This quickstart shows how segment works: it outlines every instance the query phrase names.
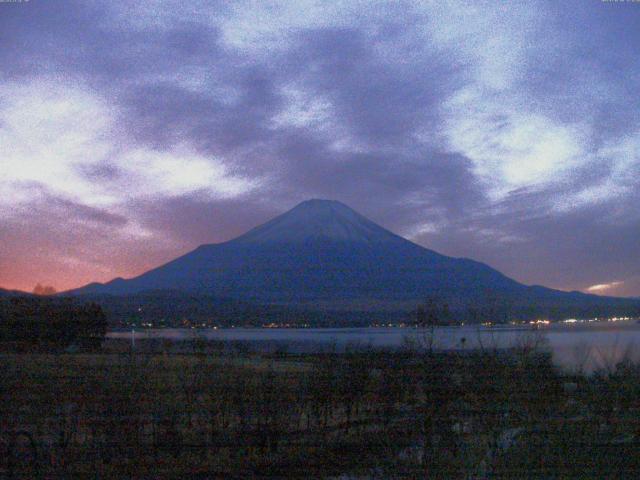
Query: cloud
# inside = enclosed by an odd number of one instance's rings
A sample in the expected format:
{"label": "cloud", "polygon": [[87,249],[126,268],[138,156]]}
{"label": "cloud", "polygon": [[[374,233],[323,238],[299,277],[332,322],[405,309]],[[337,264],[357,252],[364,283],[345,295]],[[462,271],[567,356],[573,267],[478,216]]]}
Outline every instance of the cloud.
{"label": "cloud", "polygon": [[443,133],[451,150],[464,155],[472,160],[476,174],[485,181],[495,199],[500,199],[511,191],[525,186],[540,188],[551,182],[562,182],[568,176],[572,175],[588,155],[589,128],[583,125],[561,123],[536,113],[528,113],[525,108],[510,107],[498,96],[489,100],[476,92],[461,91],[444,104],[448,118]]}
{"label": "cloud", "polygon": [[5,84],[0,91],[0,141],[4,148],[0,185],[3,193],[0,202],[10,202],[4,206],[5,215],[18,204],[28,205],[32,201],[42,197],[43,193],[92,207],[116,208],[126,201],[139,197],[177,196],[198,191],[215,199],[241,195],[256,186],[259,181],[246,179],[232,173],[222,160],[211,155],[203,155],[187,144],[176,145],[165,151],[158,151],[148,147],[128,144],[130,140],[119,124],[119,110],[88,89],[75,86],[62,86],[51,79],[38,79],[26,84]]}
{"label": "cloud", "polygon": [[608,282],[610,283],[592,285],[586,289],[588,292],[595,293],[604,293],[608,291],[624,284],[624,282],[620,281]]}
{"label": "cloud", "polygon": [[28,202],[28,192],[34,192],[33,185],[45,187],[55,192],[93,204],[107,203],[111,199],[103,192],[99,192],[93,185],[80,181],[74,170],[74,165],[96,165],[108,155],[110,146],[106,138],[109,134],[113,113],[107,105],[86,91],[62,87],[56,79],[43,80],[37,79],[25,84],[11,83],[0,86],[0,142],[3,146],[3,158],[0,185],[6,193],[0,199],[6,201],[16,197]]}
{"label": "cloud", "polygon": [[458,62],[466,67],[466,74],[471,82],[483,89],[499,91],[512,87],[514,83],[526,74],[523,66],[528,56],[535,48],[531,41],[537,36],[544,21],[547,8],[543,3],[536,1],[524,2],[518,1],[502,4],[489,1],[467,2],[443,1],[445,2],[416,2],[417,8],[423,11],[428,28],[425,33],[438,47],[447,51]]}

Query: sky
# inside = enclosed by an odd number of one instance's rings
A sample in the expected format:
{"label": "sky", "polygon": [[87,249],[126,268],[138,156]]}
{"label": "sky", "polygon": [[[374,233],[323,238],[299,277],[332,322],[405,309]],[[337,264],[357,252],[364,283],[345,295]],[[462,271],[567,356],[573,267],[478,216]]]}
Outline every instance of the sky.
{"label": "sky", "polygon": [[27,0],[0,4],[0,287],[31,291],[38,283],[62,290],[112,278],[134,276],[203,244],[226,241],[311,197],[340,200],[382,226],[440,253],[482,261],[523,283],[610,295],[640,297],[640,2],[582,1],[313,1],[93,0]]}

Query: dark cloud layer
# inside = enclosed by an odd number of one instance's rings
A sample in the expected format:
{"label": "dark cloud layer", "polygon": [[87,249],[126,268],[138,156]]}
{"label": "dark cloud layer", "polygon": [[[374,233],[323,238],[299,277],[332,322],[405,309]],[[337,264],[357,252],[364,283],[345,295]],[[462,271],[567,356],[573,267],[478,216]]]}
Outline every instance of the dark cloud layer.
{"label": "dark cloud layer", "polygon": [[232,4],[156,2],[148,6],[122,2],[34,0],[18,4],[0,4],[0,87],[0,141],[8,152],[0,161],[0,286],[31,290],[38,281],[65,289],[90,281],[137,274],[202,243],[225,241],[312,196],[340,199],[386,227],[443,253],[483,260],[520,281],[573,290],[612,284],[597,293],[640,295],[640,263],[637,252],[640,217],[637,172],[640,165],[640,104],[637,96],[640,68],[640,5],[573,2],[558,4],[513,1],[507,8],[493,2],[426,4],[418,2],[356,4],[352,2],[292,2]]}

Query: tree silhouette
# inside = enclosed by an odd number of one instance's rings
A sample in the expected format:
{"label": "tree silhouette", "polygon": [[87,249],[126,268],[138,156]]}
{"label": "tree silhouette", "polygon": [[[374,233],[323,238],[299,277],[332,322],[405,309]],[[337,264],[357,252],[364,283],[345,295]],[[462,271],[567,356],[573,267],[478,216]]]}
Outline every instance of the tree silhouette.
{"label": "tree silhouette", "polygon": [[44,296],[48,296],[53,295],[57,293],[56,289],[52,286],[43,286],[42,284],[38,283],[34,288],[33,293],[36,295]]}
{"label": "tree silhouette", "polygon": [[95,350],[99,348],[106,334],[107,326],[107,319],[101,307],[94,303],[83,305],[79,305],[68,299],[55,299],[39,297],[13,297],[0,303],[0,342],[13,344],[19,349],[34,350],[61,350],[73,345],[85,350]]}

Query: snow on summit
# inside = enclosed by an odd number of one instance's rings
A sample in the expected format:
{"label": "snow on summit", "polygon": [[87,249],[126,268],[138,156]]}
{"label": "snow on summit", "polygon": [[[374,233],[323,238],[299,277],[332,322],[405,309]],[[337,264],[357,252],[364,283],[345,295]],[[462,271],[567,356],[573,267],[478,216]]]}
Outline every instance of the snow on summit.
{"label": "snow on summit", "polygon": [[337,201],[318,199],[312,199],[301,203],[286,213],[270,221],[251,230],[236,241],[255,243],[294,243],[312,240],[326,240],[342,242],[369,243],[386,242],[400,239],[396,235],[372,222],[342,203]]}

